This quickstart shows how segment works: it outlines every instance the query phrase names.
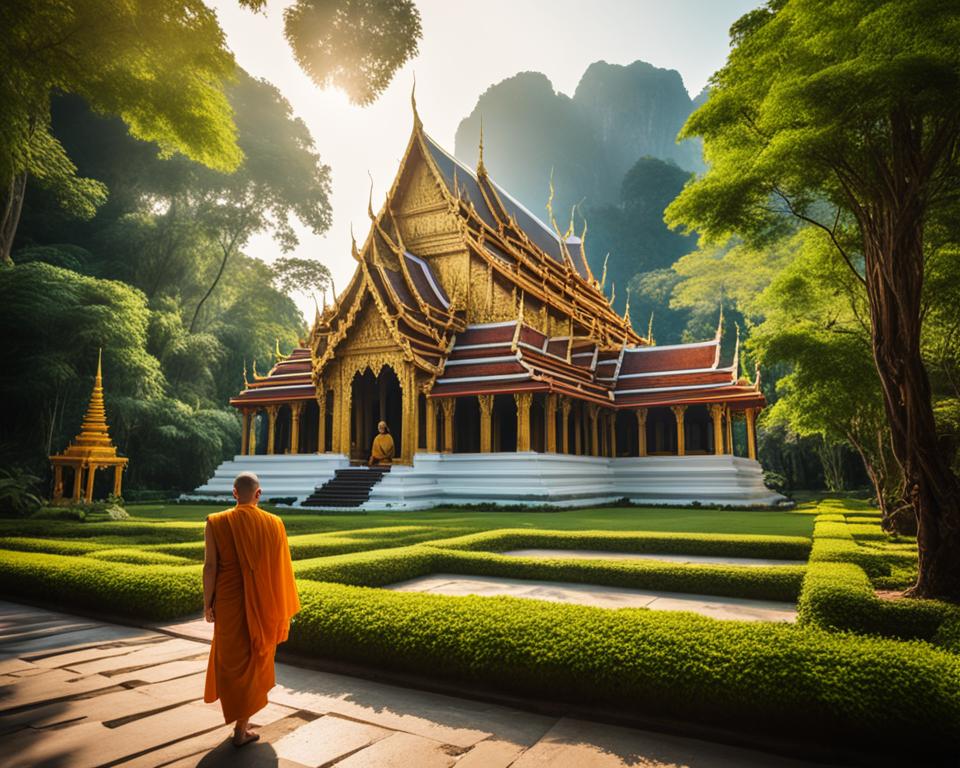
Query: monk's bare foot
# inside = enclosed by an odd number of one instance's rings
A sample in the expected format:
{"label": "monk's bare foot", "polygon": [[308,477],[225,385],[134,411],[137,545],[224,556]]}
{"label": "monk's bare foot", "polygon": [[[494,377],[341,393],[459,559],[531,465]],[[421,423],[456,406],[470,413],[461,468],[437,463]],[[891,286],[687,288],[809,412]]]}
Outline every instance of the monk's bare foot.
{"label": "monk's bare foot", "polygon": [[260,734],[246,728],[243,732],[234,732],[233,739],[233,743],[235,747],[241,747],[251,742],[256,741],[260,738]]}

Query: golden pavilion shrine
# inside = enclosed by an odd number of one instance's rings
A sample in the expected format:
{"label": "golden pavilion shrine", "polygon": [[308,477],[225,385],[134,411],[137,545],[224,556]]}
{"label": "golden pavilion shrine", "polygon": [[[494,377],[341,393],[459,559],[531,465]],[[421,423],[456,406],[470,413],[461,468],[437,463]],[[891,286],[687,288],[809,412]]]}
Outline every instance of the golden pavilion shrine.
{"label": "golden pavilion shrine", "polygon": [[[95,474],[98,469],[113,468],[113,495],[120,496],[122,489],[122,474],[128,462],[127,458],[119,456],[109,436],[104,403],[102,380],[102,351],[98,357],[98,366],[93,389],[86,414],[83,420],[80,433],[62,453],[49,457],[54,469],[54,484],[53,499],[55,503],[64,499],[64,468],[72,470],[72,485],[71,500],[91,502],[93,498]],[[87,480],[84,486],[84,474]]]}
{"label": "golden pavilion shrine", "polygon": [[[722,313],[714,338],[699,343],[658,346],[632,329],[628,312],[618,315],[586,260],[583,234],[561,233],[550,211],[550,226],[539,220],[491,178],[483,163],[483,141],[475,171],[450,155],[425,133],[414,103],[414,126],[398,172],[379,212],[368,206],[371,225],[364,242],[351,246],[357,266],[349,285],[317,314],[308,338],[288,355],[279,354],[266,376],[257,373],[230,402],[240,411],[244,425],[240,464],[250,467],[252,458],[330,456],[343,461],[337,468],[366,460],[380,420],[388,422],[398,450],[388,486],[420,467],[436,476],[443,456],[469,474],[493,456],[594,458],[609,463],[671,457],[671,482],[684,482],[677,457],[726,457],[723,467],[742,479],[749,461],[752,487],[757,491],[755,416],[765,403],[758,381],[741,378],[737,350],[726,363],[721,358]],[[742,422],[742,447],[745,462],[732,463],[734,427]],[[197,493],[217,491],[216,478]],[[545,470],[531,470],[539,484]],[[476,500],[469,492],[457,498]]]}

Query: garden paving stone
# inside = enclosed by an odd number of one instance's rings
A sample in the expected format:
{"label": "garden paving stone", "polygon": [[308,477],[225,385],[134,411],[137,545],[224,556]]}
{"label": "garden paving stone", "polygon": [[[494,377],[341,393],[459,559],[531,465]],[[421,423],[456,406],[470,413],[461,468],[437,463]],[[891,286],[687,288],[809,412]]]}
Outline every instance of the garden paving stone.
{"label": "garden paving stone", "polygon": [[179,660],[109,676],[111,680],[117,683],[132,682],[157,683],[165,681],[187,677],[206,669],[207,665],[206,658],[199,659]]}
{"label": "garden paving stone", "polygon": [[689,564],[707,564],[753,566],[796,566],[805,564],[804,560],[794,560],[679,554],[669,554],[622,552],[595,550],[529,548],[506,551],[500,554],[511,556],[538,558],[577,559],[653,560]]}
{"label": "garden paving stone", "polygon": [[456,756],[447,751],[443,743],[409,733],[396,733],[383,739],[335,764],[337,768],[414,768],[451,768],[457,761]]}
{"label": "garden paving stone", "polygon": [[386,588],[398,591],[411,591],[450,595],[511,596],[520,598],[579,604],[605,608],[648,608],[658,610],[689,611],[717,618],[751,621],[796,621],[796,608],[792,603],[627,588],[595,585],[497,577],[436,574],[396,583]]}
{"label": "garden paving stone", "polygon": [[125,656],[157,641],[152,638],[146,638],[141,640],[129,642],[106,643],[76,650],[71,650],[61,653],[53,653],[43,654],[31,660],[37,667],[52,668],[65,668],[76,664],[114,657]]}
{"label": "garden paving stone", "polygon": [[513,742],[496,739],[488,739],[478,743],[456,763],[457,768],[509,768],[525,750],[525,748]]}
{"label": "garden paving stone", "polygon": [[182,659],[209,652],[208,646],[202,643],[181,639],[173,638],[160,643],[152,644],[129,653],[118,659],[111,657],[85,662],[71,664],[68,668],[79,674],[101,673],[106,671],[113,672],[117,670],[133,669],[139,667],[158,664]]}
{"label": "garden paving stone", "polygon": [[0,686],[0,713],[18,707],[36,704],[51,699],[58,699],[116,687],[116,682],[104,676],[96,675],[79,678],[75,674],[62,670],[45,670],[43,674],[25,678],[6,678]]}
{"label": "garden paving stone", "polygon": [[391,731],[365,723],[361,723],[331,715],[326,715],[302,726],[285,736],[273,745],[279,758],[284,758],[298,762],[311,768],[317,768],[349,755],[391,735]]}
{"label": "garden paving stone", "polygon": [[689,738],[662,734],[563,717],[550,732],[535,746],[520,757],[510,768],[619,768],[623,766],[642,766],[646,768],[790,768],[800,768],[811,764],[770,754]]}

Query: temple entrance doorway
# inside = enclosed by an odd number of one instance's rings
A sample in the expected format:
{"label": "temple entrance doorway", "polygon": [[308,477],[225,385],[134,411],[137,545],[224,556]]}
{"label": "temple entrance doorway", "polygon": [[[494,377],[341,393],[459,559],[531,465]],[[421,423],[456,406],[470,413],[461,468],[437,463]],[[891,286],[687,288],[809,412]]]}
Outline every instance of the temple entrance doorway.
{"label": "temple entrance doorway", "polygon": [[372,442],[377,433],[377,425],[380,420],[387,422],[394,441],[398,459],[402,442],[402,394],[398,376],[390,365],[384,365],[379,375],[374,375],[369,366],[362,374],[358,372],[354,377],[351,386],[351,399],[352,407],[350,437],[350,460],[366,462],[369,457]]}
{"label": "temple entrance doorway", "polygon": [[479,405],[476,396],[457,398],[454,414],[454,439],[453,452],[460,453],[480,453],[480,421],[481,417]]}
{"label": "temple entrance doorway", "polygon": [[494,452],[513,452],[517,450],[517,408],[515,398],[509,394],[499,394],[494,397],[492,417],[492,439]]}

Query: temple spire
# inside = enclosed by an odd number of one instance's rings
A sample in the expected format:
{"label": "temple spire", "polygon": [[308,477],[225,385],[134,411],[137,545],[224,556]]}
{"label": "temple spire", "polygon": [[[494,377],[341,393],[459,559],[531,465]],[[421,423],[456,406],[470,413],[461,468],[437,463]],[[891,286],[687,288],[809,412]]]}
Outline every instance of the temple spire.
{"label": "temple spire", "polygon": [[723,328],[723,304],[721,300],[719,311],[719,316],[717,329],[715,339],[720,340],[722,336]]}
{"label": "temple spire", "polygon": [[249,388],[249,383],[247,375],[247,368],[245,359],[244,357],[243,366],[243,376],[244,388],[247,389]]}
{"label": "temple spire", "polygon": [[601,278],[600,283],[600,287],[601,291],[604,290],[607,274],[609,253],[608,251],[604,259]]}
{"label": "temple spire", "polygon": [[650,346],[655,345],[653,334],[653,326],[654,312],[652,309],[651,311],[648,323],[647,341]]}
{"label": "temple spire", "polygon": [[418,131],[422,129],[422,122],[418,113],[416,98],[416,78],[414,72],[413,79],[413,83],[411,93],[411,104],[414,120],[414,128]]}
{"label": "temple spire", "polygon": [[483,123],[483,118],[481,113],[480,120],[479,145],[477,171],[478,176],[486,176],[486,171],[483,154],[484,146]]}
{"label": "temple spire", "polygon": [[626,304],[625,308],[624,319],[625,322],[629,327],[630,323],[630,316],[629,312],[630,306],[630,292],[628,289],[627,293]]}

